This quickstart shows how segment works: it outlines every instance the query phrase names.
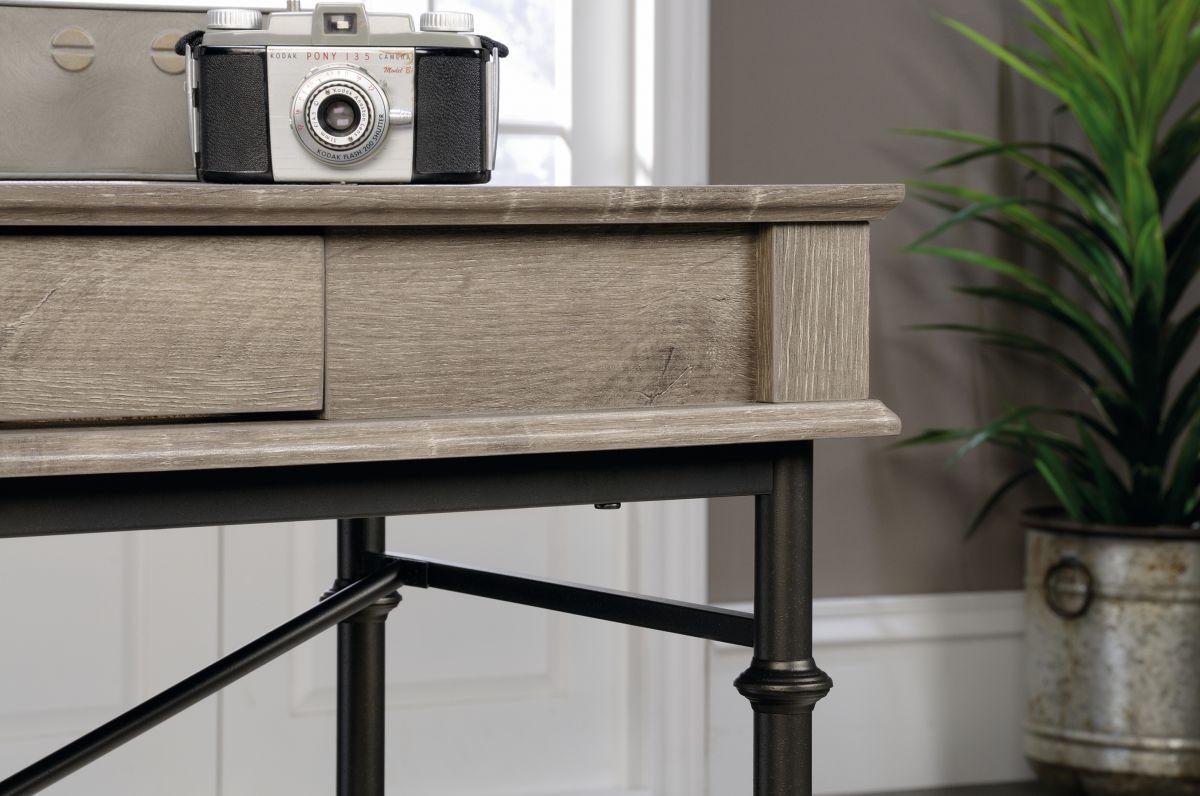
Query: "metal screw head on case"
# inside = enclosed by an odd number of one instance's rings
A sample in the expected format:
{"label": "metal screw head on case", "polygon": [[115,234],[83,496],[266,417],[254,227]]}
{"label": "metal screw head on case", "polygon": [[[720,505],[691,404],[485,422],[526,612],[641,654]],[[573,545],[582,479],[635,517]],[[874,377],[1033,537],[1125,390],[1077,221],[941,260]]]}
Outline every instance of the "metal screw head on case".
{"label": "metal screw head on case", "polygon": [[420,18],[420,27],[422,31],[431,32],[443,32],[468,33],[473,31],[473,17],[470,13],[456,12],[424,12]]}
{"label": "metal screw head on case", "polygon": [[177,31],[166,31],[157,35],[151,44],[151,58],[156,67],[163,72],[169,74],[182,74],[185,70],[185,58],[176,54],[174,49],[177,42],[184,33]]}
{"label": "metal screw head on case", "polygon": [[50,42],[51,56],[57,65],[67,71],[81,71],[90,66],[94,59],[94,40],[89,33],[78,27],[67,27],[54,34]]}
{"label": "metal screw head on case", "polygon": [[262,15],[260,11],[251,9],[212,9],[207,12],[207,28],[217,30],[252,30],[261,28],[262,20]]}

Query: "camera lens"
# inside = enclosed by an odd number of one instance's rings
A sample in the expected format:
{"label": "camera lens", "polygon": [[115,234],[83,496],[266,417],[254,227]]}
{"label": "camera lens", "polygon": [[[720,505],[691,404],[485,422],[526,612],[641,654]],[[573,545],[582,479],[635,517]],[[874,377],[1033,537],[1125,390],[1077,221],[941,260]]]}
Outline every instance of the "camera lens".
{"label": "camera lens", "polygon": [[359,124],[360,114],[356,103],[344,95],[334,95],[324,99],[319,106],[317,116],[320,125],[329,135],[340,136],[354,129]]}
{"label": "camera lens", "polygon": [[388,124],[388,104],[382,87],[363,70],[349,65],[338,64],[314,69],[298,87],[292,99],[291,126],[304,148],[317,159],[333,166],[350,166],[370,157],[385,140]]}

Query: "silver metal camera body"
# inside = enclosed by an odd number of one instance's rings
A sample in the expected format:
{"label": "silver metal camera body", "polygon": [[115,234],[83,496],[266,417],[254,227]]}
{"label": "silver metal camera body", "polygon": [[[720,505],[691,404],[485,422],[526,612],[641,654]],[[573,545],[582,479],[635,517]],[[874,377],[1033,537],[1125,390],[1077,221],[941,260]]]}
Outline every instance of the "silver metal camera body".
{"label": "silver metal camera body", "polygon": [[494,165],[498,118],[499,59],[508,53],[503,45],[474,33],[470,14],[441,12],[423,14],[419,31],[408,14],[368,13],[360,3],[320,3],[312,12],[284,11],[267,14],[247,9],[210,10],[206,29],[181,41],[186,60],[191,139],[200,180],[223,182],[488,182]]}

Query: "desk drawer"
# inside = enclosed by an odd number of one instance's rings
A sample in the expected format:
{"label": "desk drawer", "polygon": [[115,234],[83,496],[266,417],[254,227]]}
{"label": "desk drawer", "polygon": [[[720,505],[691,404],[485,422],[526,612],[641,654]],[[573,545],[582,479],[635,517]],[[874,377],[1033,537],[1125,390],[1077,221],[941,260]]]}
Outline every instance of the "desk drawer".
{"label": "desk drawer", "polygon": [[597,227],[436,229],[340,232],[327,239],[328,318],[326,418],[392,417],[753,402],[755,383],[756,232],[749,226],[630,226]]}
{"label": "desk drawer", "polygon": [[320,237],[295,235],[46,235],[0,235],[0,422],[16,422],[190,416],[319,410],[322,405],[323,333],[323,249]]}

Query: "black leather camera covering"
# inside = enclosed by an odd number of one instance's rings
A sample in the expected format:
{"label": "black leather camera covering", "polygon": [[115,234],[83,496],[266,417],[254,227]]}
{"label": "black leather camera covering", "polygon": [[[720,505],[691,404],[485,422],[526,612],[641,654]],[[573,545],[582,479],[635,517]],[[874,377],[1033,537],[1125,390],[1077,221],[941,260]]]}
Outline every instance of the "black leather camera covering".
{"label": "black leather camera covering", "polygon": [[197,64],[200,70],[198,106],[200,111],[201,141],[198,166],[203,180],[222,182],[268,182],[272,180],[270,146],[265,48],[204,48],[200,52]]}
{"label": "black leather camera covering", "polygon": [[485,169],[485,105],[483,54],[476,50],[418,50],[416,61],[416,105],[414,139],[414,181],[484,182],[491,176]]}

